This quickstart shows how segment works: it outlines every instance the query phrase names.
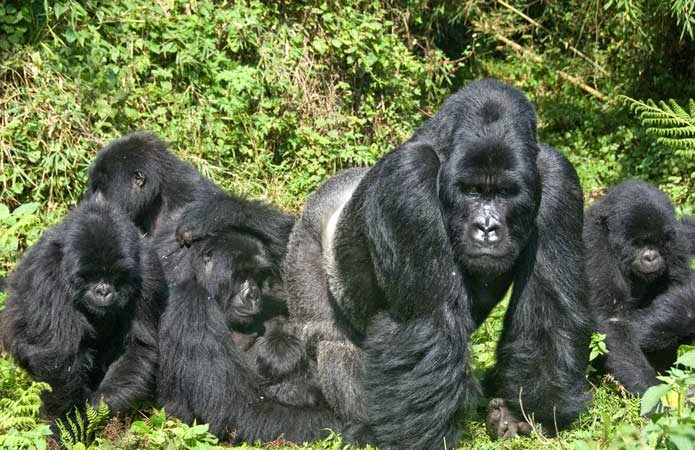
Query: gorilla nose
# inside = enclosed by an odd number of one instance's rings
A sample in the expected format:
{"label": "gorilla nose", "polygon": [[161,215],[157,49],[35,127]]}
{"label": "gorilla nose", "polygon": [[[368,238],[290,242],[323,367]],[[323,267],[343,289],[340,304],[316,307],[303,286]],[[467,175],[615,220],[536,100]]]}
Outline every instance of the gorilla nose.
{"label": "gorilla nose", "polygon": [[103,283],[99,283],[94,289],[94,293],[96,298],[101,301],[105,303],[111,300],[113,294],[113,290],[110,284]]}
{"label": "gorilla nose", "polygon": [[473,237],[476,242],[489,245],[491,244],[495,244],[499,241],[501,236],[500,229],[500,224],[495,220],[488,218],[474,222],[474,226]]}
{"label": "gorilla nose", "polygon": [[658,260],[659,254],[657,251],[653,250],[647,250],[643,253],[642,258],[645,263],[652,264]]}

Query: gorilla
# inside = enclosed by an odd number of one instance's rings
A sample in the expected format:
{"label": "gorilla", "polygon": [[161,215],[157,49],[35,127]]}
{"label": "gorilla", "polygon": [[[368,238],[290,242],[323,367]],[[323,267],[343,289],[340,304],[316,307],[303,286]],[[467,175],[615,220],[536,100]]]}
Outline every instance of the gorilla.
{"label": "gorilla", "polygon": [[8,280],[8,299],[2,317],[2,341],[19,365],[25,368],[35,379],[49,383],[53,390],[42,393],[42,415],[49,419],[61,417],[74,408],[83,409],[87,400],[96,406],[102,396],[113,414],[124,411],[139,400],[154,398],[158,348],[158,329],[160,315],[165,305],[167,292],[163,271],[158,258],[126,215],[97,196],[84,201],[59,224],[48,230],[26,253]]}
{"label": "gorilla", "polygon": [[413,137],[380,159],[372,168],[347,170],[326,181],[309,199],[291,234],[283,270],[292,325],[317,362],[318,378],[327,401],[349,425],[348,439],[394,448],[426,449],[457,445],[459,414],[476,405],[482,387],[470,371],[469,337],[513,284],[513,291],[497,353],[497,364],[485,383],[494,398],[489,419],[494,437],[508,437],[529,429],[520,418],[521,407],[548,431],[568,425],[586,406],[589,392],[583,369],[587,366],[591,324],[585,293],[584,257],[582,244],[583,198],[577,174],[567,159],[551,147],[536,142],[536,114],[523,93],[496,80],[473,81],[445,102],[438,112]]}
{"label": "gorilla", "polygon": [[[262,391],[265,381],[255,370],[251,360],[235,343],[234,338],[246,347],[255,339],[255,332],[251,332],[244,343],[234,328],[257,325],[256,318],[243,325],[234,311],[247,315],[255,309],[253,297],[260,291],[262,309],[272,310],[273,296],[263,286],[278,270],[294,220],[291,216],[260,202],[243,199],[224,192],[192,167],[172,154],[161,140],[149,133],[134,133],[111,143],[98,154],[89,171],[89,193],[100,192],[110,201],[126,210],[133,221],[152,239],[162,262],[170,293],[160,332],[160,364],[157,390],[159,400],[168,411],[186,421],[209,422],[211,431],[220,437],[243,441],[272,440],[282,435],[296,441],[317,439],[325,427],[337,427],[338,423],[330,410],[317,408],[304,410],[267,397]],[[221,252],[214,251],[219,243]]]}
{"label": "gorilla", "polygon": [[143,132],[136,132],[113,141],[98,153],[89,170],[88,193],[99,192],[109,201],[125,210],[138,227],[149,236],[154,236],[177,211],[190,204],[198,202],[197,207],[188,209],[189,215],[179,216],[181,227],[179,239],[187,244],[226,224],[254,233],[268,231],[275,240],[268,243],[269,250],[276,257],[284,254],[288,236],[293,224],[292,217],[261,202],[243,199],[225,192],[201,174],[190,164],[176,157],[155,134]]}
{"label": "gorilla", "polygon": [[[300,342],[282,329],[276,321],[287,313],[279,277],[279,258],[274,257],[273,225],[252,232],[220,220],[217,229],[199,236],[194,229],[187,227],[185,232],[179,218],[191,223],[188,217],[205,217],[198,214],[208,206],[204,201],[193,204],[176,214],[153,242],[160,252],[171,290],[169,303],[163,316],[160,335],[160,365],[158,385],[158,400],[166,410],[183,420],[209,423],[211,432],[224,439],[249,442],[274,440],[281,436],[296,442],[315,440],[323,436],[326,428],[340,429],[340,424],[330,409],[322,403],[318,386],[312,384],[304,350]],[[181,233],[193,232],[189,245],[181,245]],[[238,334],[249,334],[248,344],[239,345]]]}
{"label": "gorilla", "polygon": [[677,346],[695,338],[695,277],[690,267],[691,252],[687,240],[687,224],[677,221],[674,208],[669,198],[661,191],[641,181],[628,180],[610,189],[606,196],[592,204],[586,211],[584,234],[591,305],[599,331],[606,334],[608,353],[600,364],[602,369],[612,374],[630,392],[641,395],[649,387],[658,383],[656,376],[657,370],[663,370],[675,361]]}
{"label": "gorilla", "polygon": [[286,328],[286,323],[283,318],[278,317],[266,322],[263,335],[258,338],[249,350],[249,355],[257,373],[266,380],[263,387],[263,392],[284,404],[309,407],[327,407],[319,383],[316,377],[316,365],[308,356],[302,342]]}

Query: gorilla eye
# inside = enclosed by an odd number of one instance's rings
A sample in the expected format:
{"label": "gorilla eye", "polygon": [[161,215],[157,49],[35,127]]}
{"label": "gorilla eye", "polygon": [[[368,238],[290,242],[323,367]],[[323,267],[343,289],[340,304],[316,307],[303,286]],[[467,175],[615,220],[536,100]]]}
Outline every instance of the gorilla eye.
{"label": "gorilla eye", "polygon": [[477,185],[470,185],[462,183],[458,183],[457,186],[461,193],[465,195],[480,196],[483,192],[483,191],[481,187]]}
{"label": "gorilla eye", "polygon": [[517,195],[520,191],[520,190],[519,186],[515,185],[506,185],[504,186],[500,186],[498,189],[498,194],[502,196],[509,197]]}
{"label": "gorilla eye", "polygon": [[138,187],[142,187],[145,183],[145,177],[141,171],[135,171],[134,174],[134,182]]}

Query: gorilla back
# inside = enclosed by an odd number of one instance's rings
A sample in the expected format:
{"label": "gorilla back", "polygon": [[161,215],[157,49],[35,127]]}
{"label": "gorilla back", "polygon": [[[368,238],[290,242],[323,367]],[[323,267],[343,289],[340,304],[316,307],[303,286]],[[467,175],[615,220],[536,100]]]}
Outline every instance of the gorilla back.
{"label": "gorilla back", "polygon": [[371,170],[345,172],[326,182],[310,199],[291,236],[284,267],[291,319],[316,358],[324,396],[345,419],[355,422],[353,438],[395,448],[430,448],[457,445],[457,413],[475,404],[481,388],[468,369],[468,338],[513,283],[514,289],[498,351],[498,364],[490,378],[491,392],[504,400],[506,415],[500,418],[499,436],[510,436],[519,422],[519,403],[549,430],[567,425],[585,408],[587,387],[582,373],[588,361],[589,319],[585,298],[581,237],[583,201],[578,179],[571,164],[553,148],[536,143],[535,112],[521,92],[491,79],[472,83],[450,98],[413,138],[378,161]]}

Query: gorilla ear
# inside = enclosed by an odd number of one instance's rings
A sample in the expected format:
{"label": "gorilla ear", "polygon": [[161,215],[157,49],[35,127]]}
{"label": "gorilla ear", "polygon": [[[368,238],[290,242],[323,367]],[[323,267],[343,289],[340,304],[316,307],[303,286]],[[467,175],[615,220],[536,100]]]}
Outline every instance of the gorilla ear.
{"label": "gorilla ear", "polygon": [[145,176],[141,171],[137,170],[136,170],[133,175],[133,181],[136,186],[142,188],[144,185],[146,181],[146,177]]}

